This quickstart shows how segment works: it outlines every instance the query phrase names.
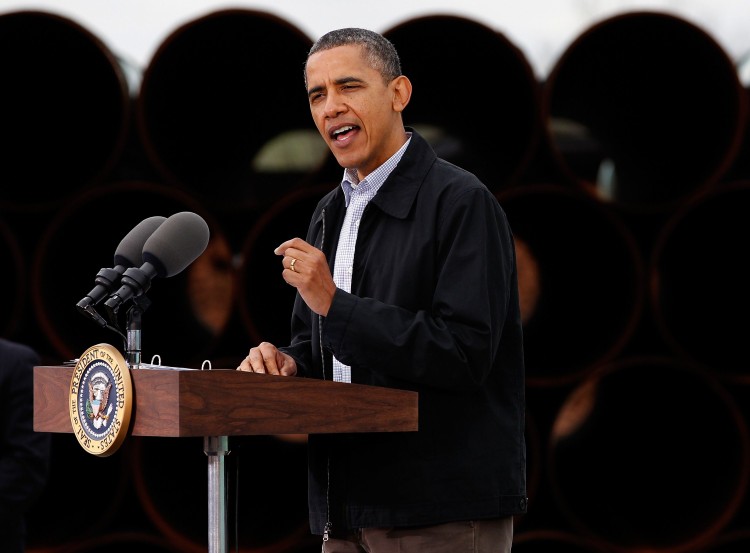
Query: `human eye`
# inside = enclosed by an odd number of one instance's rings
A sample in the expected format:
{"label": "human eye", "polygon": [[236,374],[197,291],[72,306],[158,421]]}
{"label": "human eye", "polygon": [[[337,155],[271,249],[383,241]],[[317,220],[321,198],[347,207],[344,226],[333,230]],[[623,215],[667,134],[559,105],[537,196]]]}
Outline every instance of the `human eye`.
{"label": "human eye", "polygon": [[357,90],[363,87],[363,83],[359,78],[352,77],[342,79],[337,83],[341,92],[352,92]]}

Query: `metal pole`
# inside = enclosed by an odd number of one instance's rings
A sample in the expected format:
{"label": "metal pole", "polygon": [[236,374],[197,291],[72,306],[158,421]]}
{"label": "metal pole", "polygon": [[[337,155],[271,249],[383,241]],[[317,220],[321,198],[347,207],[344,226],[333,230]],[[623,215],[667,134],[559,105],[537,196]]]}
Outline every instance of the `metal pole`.
{"label": "metal pole", "polygon": [[136,369],[140,368],[141,362],[141,337],[142,317],[143,313],[147,310],[151,303],[148,297],[142,295],[133,298],[133,306],[128,310],[127,317],[127,325],[126,348],[127,361],[131,369]]}
{"label": "metal pole", "polygon": [[208,458],[208,553],[227,553],[226,487],[225,482],[225,458],[228,453],[228,436],[204,437],[204,451]]}

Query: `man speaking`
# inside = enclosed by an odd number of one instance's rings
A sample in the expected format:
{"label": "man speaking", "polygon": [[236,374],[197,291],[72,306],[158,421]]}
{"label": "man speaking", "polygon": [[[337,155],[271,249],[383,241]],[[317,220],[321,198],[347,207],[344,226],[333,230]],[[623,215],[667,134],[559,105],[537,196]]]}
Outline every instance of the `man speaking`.
{"label": "man speaking", "polygon": [[[401,72],[397,50],[381,35],[364,29],[342,29],[325,34],[311,47],[305,67],[305,82],[313,121],[344,171],[342,182],[318,203],[305,238],[288,238],[275,251],[283,265],[282,278],[298,291],[293,309],[291,345],[280,348],[265,342],[251,349],[238,370],[332,380],[412,390],[419,392],[419,431],[411,433],[374,433],[309,436],[309,502],[311,531],[323,536],[323,552],[413,553],[507,552],[512,548],[513,516],[527,511],[523,345],[514,243],[507,219],[493,194],[472,174],[441,159],[417,132],[404,126],[402,115],[412,95],[412,84]],[[455,99],[467,103],[466,115],[481,125],[481,99],[463,91]],[[445,87],[463,84],[446,74]]]}

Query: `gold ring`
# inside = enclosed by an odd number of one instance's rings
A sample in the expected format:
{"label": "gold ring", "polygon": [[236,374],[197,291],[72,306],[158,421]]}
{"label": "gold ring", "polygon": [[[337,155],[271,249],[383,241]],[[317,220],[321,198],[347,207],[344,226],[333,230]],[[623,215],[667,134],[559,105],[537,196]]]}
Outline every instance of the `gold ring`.
{"label": "gold ring", "polygon": [[290,269],[295,272],[296,272],[295,266],[295,262],[298,260],[295,258],[293,258],[290,264]]}

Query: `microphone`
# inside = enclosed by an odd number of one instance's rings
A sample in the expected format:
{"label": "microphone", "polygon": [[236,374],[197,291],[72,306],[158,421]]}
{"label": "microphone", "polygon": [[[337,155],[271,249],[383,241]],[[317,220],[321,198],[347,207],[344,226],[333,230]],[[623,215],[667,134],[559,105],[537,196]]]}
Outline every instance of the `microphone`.
{"label": "microphone", "polygon": [[163,216],[154,216],[143,220],[130,231],[121,241],[115,251],[113,268],[103,268],[98,272],[95,280],[96,286],[82,299],[75,305],[81,313],[92,318],[106,327],[106,323],[93,308],[112,292],[118,280],[127,269],[140,263],[144,245],[151,235],[167,220]]}
{"label": "microphone", "polygon": [[121,286],[118,291],[110,296],[105,303],[111,314],[115,314],[123,303],[148,291],[154,277],[171,277],[181,272],[197,258],[207,247],[210,234],[208,226],[203,218],[192,212],[179,212],[166,219],[145,242],[142,249],[142,266],[127,268],[121,278]]}

